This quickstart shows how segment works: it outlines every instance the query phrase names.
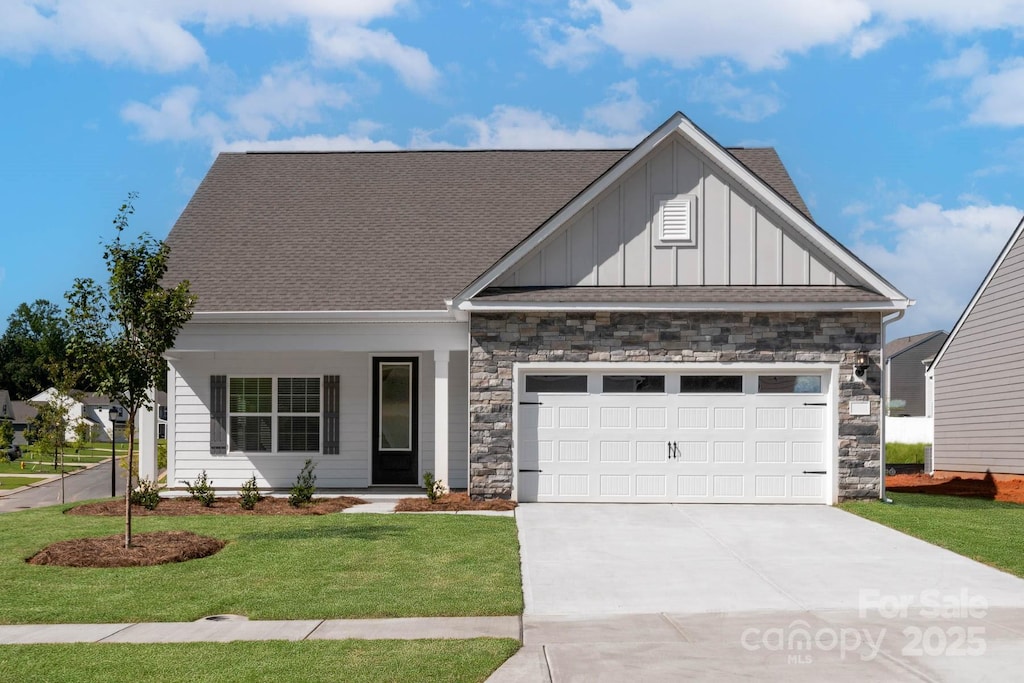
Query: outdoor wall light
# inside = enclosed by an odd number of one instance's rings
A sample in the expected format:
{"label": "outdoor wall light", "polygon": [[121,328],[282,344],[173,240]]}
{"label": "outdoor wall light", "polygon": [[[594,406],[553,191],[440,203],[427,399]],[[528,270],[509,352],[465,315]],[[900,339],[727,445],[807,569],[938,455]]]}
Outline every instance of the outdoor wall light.
{"label": "outdoor wall light", "polygon": [[865,352],[860,352],[853,358],[854,374],[855,379],[859,381],[865,382],[867,370],[871,365],[871,360],[869,355]]}

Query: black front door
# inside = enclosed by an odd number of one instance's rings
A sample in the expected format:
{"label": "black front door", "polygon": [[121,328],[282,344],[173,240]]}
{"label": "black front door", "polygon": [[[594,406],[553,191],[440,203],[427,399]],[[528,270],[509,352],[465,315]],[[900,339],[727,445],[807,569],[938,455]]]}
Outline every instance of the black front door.
{"label": "black front door", "polygon": [[414,357],[383,357],[373,359],[373,374],[372,459],[373,485],[417,484],[418,442],[418,359]]}

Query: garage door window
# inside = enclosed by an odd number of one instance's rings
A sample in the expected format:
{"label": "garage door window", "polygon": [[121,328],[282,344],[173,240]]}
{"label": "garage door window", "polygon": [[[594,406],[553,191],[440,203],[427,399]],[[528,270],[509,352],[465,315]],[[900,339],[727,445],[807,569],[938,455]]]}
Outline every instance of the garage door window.
{"label": "garage door window", "polygon": [[526,379],[525,392],[538,393],[587,393],[587,375],[528,375]]}
{"label": "garage door window", "polygon": [[743,376],[722,376],[718,375],[706,376],[691,376],[685,375],[681,377],[680,393],[743,393]]}
{"label": "garage door window", "polygon": [[821,393],[822,376],[814,375],[760,375],[758,379],[758,393],[805,394],[816,394]]}
{"label": "garage door window", "polygon": [[602,391],[606,393],[665,393],[665,377],[661,375],[604,375]]}

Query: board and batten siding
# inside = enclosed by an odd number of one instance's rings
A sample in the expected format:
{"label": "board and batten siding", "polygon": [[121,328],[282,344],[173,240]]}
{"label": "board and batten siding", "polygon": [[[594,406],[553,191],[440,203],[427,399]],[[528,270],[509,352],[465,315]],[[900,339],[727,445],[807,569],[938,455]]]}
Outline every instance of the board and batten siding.
{"label": "board and batten siding", "polygon": [[[371,436],[370,375],[371,354],[359,352],[300,352],[288,354],[261,353],[200,354],[174,361],[169,374],[171,419],[168,429],[169,486],[181,488],[183,481],[193,481],[204,469],[217,488],[237,489],[248,477],[255,475],[259,486],[266,488],[289,488],[308,456],[316,463],[317,486],[325,488],[361,488],[369,485]],[[340,451],[339,455],[273,454],[245,455],[236,453],[210,454],[210,375],[245,376],[311,376],[338,375],[340,379]],[[468,480],[468,358],[466,352],[451,352],[449,365],[449,483],[452,488],[465,488]],[[420,472],[433,469],[434,403],[432,353],[423,353],[420,362]]]}
{"label": "board and batten siding", "polygon": [[[636,169],[584,208],[570,223],[546,240],[518,267],[498,280],[495,286],[663,286],[686,285],[844,285],[853,278],[843,274],[810,245],[800,243],[783,226],[785,222],[745,190],[730,183],[727,174],[690,145],[674,139],[660,145]],[[658,244],[656,221],[659,197],[680,194],[696,196],[696,241],[692,246]]]}
{"label": "board and batten siding", "polygon": [[1024,240],[1019,239],[1011,248],[944,353],[935,371],[935,424],[934,465],[936,470],[1024,474],[1024,342],[1024,312],[1020,306],[1024,295]]}

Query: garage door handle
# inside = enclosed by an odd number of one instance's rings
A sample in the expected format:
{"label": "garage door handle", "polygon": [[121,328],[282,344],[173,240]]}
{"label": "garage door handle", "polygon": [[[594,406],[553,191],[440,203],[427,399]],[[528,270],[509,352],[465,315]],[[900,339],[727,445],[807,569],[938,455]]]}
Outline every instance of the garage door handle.
{"label": "garage door handle", "polygon": [[540,402],[531,402],[521,401],[520,400],[519,405],[542,405],[542,403]]}
{"label": "garage door handle", "polygon": [[523,473],[540,473],[543,471],[539,469],[519,469],[518,472]]}
{"label": "garage door handle", "polygon": [[802,405],[807,406],[823,406],[821,407],[827,406],[827,403],[822,402],[820,403],[814,403],[806,402]]}
{"label": "garage door handle", "polygon": [[817,474],[824,475],[828,473],[825,471],[805,471],[807,470],[803,471],[803,474]]}

